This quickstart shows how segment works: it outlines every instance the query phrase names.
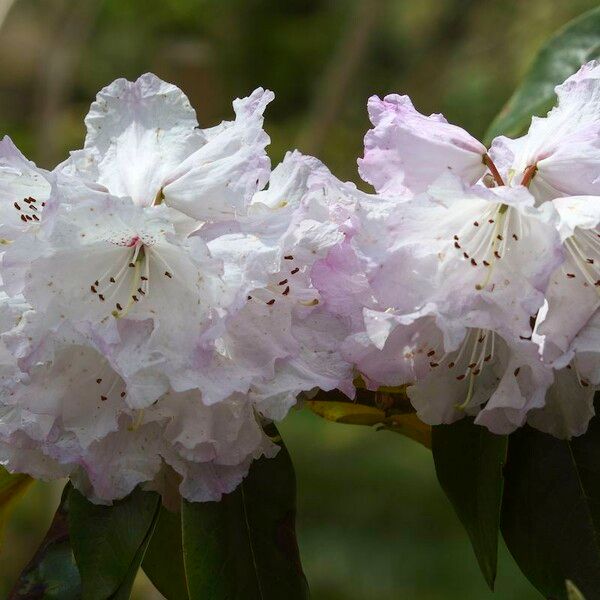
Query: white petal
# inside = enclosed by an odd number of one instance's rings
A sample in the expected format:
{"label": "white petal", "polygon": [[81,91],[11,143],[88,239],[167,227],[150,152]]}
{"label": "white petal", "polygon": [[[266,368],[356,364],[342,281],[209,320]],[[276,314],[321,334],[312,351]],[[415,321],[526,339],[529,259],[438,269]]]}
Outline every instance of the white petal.
{"label": "white petal", "polygon": [[[47,201],[50,194],[51,178],[49,173],[36,167],[34,163],[30,161],[18,150],[9,137],[5,136],[0,142],[0,195],[2,199],[0,203],[0,234],[11,239],[20,231],[34,225],[41,216],[43,202]],[[0,239],[0,244],[5,242]]]}
{"label": "white petal", "polygon": [[253,194],[265,184],[269,176],[270,162],[265,152],[265,147],[271,141],[263,129],[263,113],[267,105],[274,97],[273,93],[259,88],[250,97],[234,101],[235,121],[222,123],[219,127],[203,131],[207,140],[206,144],[186,159],[171,174],[163,192],[167,204],[198,220],[205,221],[230,220],[235,214],[244,214]]}
{"label": "white petal", "polygon": [[534,117],[527,135],[515,140],[502,137],[495,140],[492,146],[491,155],[506,178],[514,184],[521,183],[527,167],[535,165],[537,169],[529,187],[539,202],[562,196],[584,194],[600,195],[600,179],[597,174],[600,160],[600,64],[595,60],[582,66],[580,70],[556,88],[558,103],[545,118]]}
{"label": "white petal", "polygon": [[180,89],[161,80],[151,73],[146,73],[133,82],[120,78],[100,91],[85,120],[88,131],[84,148],[86,152],[82,161],[76,156],[76,170],[103,185],[114,195],[131,197],[137,205],[150,205],[155,200],[166,180],[176,166],[204,143],[204,137],[197,127],[196,115],[187,98]]}
{"label": "white petal", "polygon": [[535,428],[562,439],[568,439],[574,436],[582,435],[587,429],[589,421],[594,415],[594,387],[582,387],[577,377],[575,370],[571,368],[558,371],[555,377],[555,381],[548,391],[544,408],[530,411],[527,417],[527,422]]}

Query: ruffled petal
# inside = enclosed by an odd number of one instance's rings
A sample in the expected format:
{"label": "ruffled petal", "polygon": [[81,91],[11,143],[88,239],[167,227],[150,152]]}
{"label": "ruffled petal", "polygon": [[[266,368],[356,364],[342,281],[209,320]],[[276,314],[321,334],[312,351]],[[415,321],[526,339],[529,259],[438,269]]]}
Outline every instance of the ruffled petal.
{"label": "ruffled petal", "polygon": [[267,105],[275,97],[272,92],[258,88],[247,98],[234,100],[235,120],[202,132],[206,138],[206,144],[193,153],[172,172],[163,190],[164,200],[167,204],[200,221],[214,221],[227,220],[245,213],[253,194],[264,186],[269,177],[270,161],[264,149],[271,141],[263,129],[263,113]]}
{"label": "ruffled petal", "polygon": [[196,115],[187,98],[179,88],[161,80],[151,73],[145,73],[134,82],[118,79],[100,91],[85,120],[88,131],[83,152],[75,155],[60,168],[66,172],[79,175],[103,185],[112,195],[129,197],[140,206],[151,205],[159,196],[162,188],[173,169],[203,144],[206,138],[197,128]]}
{"label": "ruffled petal", "polygon": [[521,183],[528,169],[535,169],[529,188],[539,202],[569,195],[589,194],[600,195],[600,178],[597,173],[600,159],[600,63],[592,60],[556,88],[559,103],[543,118],[533,117],[531,125],[527,134],[514,140],[502,136],[494,140],[490,153],[507,180],[513,184]]}
{"label": "ruffled petal", "polygon": [[360,176],[380,193],[401,194],[415,194],[423,191],[444,172],[450,171],[470,183],[475,183],[486,171],[482,161],[486,151],[484,146],[460,127],[448,123],[441,114],[426,116],[416,111],[408,97],[393,94],[381,99],[375,96],[371,97],[368,103],[369,115],[374,127],[365,135],[365,149],[364,158],[358,160]]}

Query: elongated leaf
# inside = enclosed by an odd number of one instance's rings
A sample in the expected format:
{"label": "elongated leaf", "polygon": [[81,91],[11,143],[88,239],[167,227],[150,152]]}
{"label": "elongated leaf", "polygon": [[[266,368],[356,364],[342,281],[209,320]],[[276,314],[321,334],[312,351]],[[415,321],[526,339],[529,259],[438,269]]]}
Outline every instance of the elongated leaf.
{"label": "elongated leaf", "polygon": [[2,467],[0,467],[0,551],[2,548],[2,537],[4,526],[10,511],[16,502],[27,490],[33,482],[33,479],[27,475],[21,474],[11,474]]}
{"label": "elongated leaf", "polygon": [[416,414],[412,414],[393,415],[387,418],[384,424],[384,429],[399,433],[416,441],[431,450],[432,446],[432,427],[422,422]]}
{"label": "elongated leaf", "polygon": [[358,388],[355,399],[351,400],[342,393],[336,390],[332,392],[319,392],[315,398],[305,401],[305,405],[314,413],[326,419],[336,423],[371,426],[400,433],[422,444],[427,448],[431,448],[431,427],[421,421],[417,416],[407,397],[405,388],[380,388],[375,391]]}
{"label": "elongated leaf", "polygon": [[587,599],[599,598],[600,581],[600,423],[598,418],[594,418],[587,433],[570,441],[559,440],[528,427],[523,428],[510,436],[507,466],[505,470],[505,488],[501,527],[506,544],[522,571],[539,591],[547,597],[566,599],[565,579],[571,580]]}
{"label": "elongated leaf", "polygon": [[158,519],[156,526],[145,555],[142,565],[143,570],[154,585],[167,600],[187,600],[188,598],[183,557],[181,522],[181,515],[173,513],[162,507]]}
{"label": "elongated leaf", "polygon": [[364,405],[350,402],[332,401],[321,401],[315,400],[306,402],[307,407],[315,413],[326,419],[337,423],[367,425],[372,426],[381,423],[385,420],[386,416],[385,412],[377,407]]}
{"label": "elongated leaf", "polygon": [[68,524],[68,505],[71,486],[67,485],[63,494],[61,502],[49,530],[34,557],[21,574],[8,599],[10,600],[79,600],[81,596],[81,581],[69,541]]}
{"label": "elongated leaf", "polygon": [[303,600],[308,598],[308,587],[301,567],[295,533],[295,478],[292,463],[283,444],[276,458],[255,461],[243,483],[232,493],[225,496],[220,502],[198,503],[182,502],[182,515],[184,559],[190,599],[267,600]]}
{"label": "elongated leaf", "polygon": [[493,589],[496,576],[498,537],[503,488],[502,470],[506,458],[507,438],[491,434],[486,428],[475,425],[472,419],[466,418],[450,425],[433,426],[432,447],[437,476],[440,483],[468,534],[482,572],[489,587]]}
{"label": "elongated leaf", "polygon": [[540,51],[523,81],[501,112],[493,122],[487,132],[485,138],[488,143],[496,136],[501,134],[513,137],[522,134],[528,127],[531,117],[544,115],[554,104],[556,99],[554,88],[577,70],[585,62],[600,57],[600,8],[595,8],[570,22],[553,36]]}
{"label": "elongated leaf", "polygon": [[566,580],[566,586],[567,596],[568,600],[585,600],[583,595],[573,583],[569,580]]}
{"label": "elongated leaf", "polygon": [[108,598],[127,598],[136,573],[141,562],[158,514],[160,503],[159,495],[152,492],[146,492],[136,489],[131,495],[111,506],[99,506],[92,503],[76,490],[71,491],[69,502],[69,526],[71,542],[82,581],[82,597],[86,600],[104,600]]}

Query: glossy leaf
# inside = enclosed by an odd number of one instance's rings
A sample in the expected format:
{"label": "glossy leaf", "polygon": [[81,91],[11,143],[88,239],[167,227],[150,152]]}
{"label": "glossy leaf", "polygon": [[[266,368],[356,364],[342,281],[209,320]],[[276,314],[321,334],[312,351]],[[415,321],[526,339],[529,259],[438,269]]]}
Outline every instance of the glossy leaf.
{"label": "glossy leaf", "polygon": [[22,572],[10,595],[8,600],[79,600],[81,596],[81,581],[70,544],[68,526],[69,495],[71,486],[67,484],[60,504],[49,530],[34,557]]}
{"label": "glossy leaf", "polygon": [[497,553],[503,486],[502,469],[506,459],[507,437],[491,434],[486,428],[474,424],[472,418],[465,418],[452,424],[433,427],[432,442],[436,473],[440,483],[468,534],[482,572],[489,587],[493,590],[497,569]]}
{"label": "glossy leaf", "polygon": [[507,466],[505,470],[505,488],[501,527],[508,548],[523,572],[537,589],[547,597],[567,599],[565,580],[571,580],[586,598],[597,598],[600,587],[600,421],[594,417],[586,434],[570,441],[560,440],[525,426],[510,436]]}
{"label": "glossy leaf", "polygon": [[554,88],[577,70],[585,62],[600,57],[600,8],[595,8],[572,21],[554,35],[540,51],[523,81],[487,131],[485,138],[488,143],[499,134],[515,137],[525,132],[533,115],[542,116],[553,106],[556,100]]}
{"label": "glossy leaf", "polygon": [[190,598],[241,600],[301,600],[308,598],[308,586],[301,567],[295,532],[295,476],[290,458],[283,444],[276,458],[262,458],[254,462],[247,477],[233,493],[225,495],[220,502],[196,503],[182,502],[182,520],[184,559]]}
{"label": "glossy leaf", "polygon": [[142,567],[149,579],[167,600],[188,600],[183,554],[181,524],[181,515],[161,507],[157,523],[143,560]]}
{"label": "glossy leaf", "polygon": [[0,551],[2,547],[1,545],[2,539],[3,529],[9,514],[16,501],[24,494],[33,482],[33,479],[27,475],[21,474],[11,474],[2,467],[0,467]]}
{"label": "glossy leaf", "polygon": [[100,506],[92,503],[76,490],[71,491],[69,502],[69,525],[71,542],[82,581],[83,600],[99,600],[128,598],[131,587],[149,541],[158,515],[160,504],[160,496],[153,492],[146,492],[136,489],[132,494],[111,506]]}

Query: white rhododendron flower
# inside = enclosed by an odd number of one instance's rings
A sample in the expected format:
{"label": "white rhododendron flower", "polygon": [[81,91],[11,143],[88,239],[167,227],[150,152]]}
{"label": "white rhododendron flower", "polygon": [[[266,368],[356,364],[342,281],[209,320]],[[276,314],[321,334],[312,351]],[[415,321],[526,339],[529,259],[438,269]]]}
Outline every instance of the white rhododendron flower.
{"label": "white rhododendron flower", "polygon": [[547,305],[539,316],[536,331],[536,338],[540,343],[545,359],[551,362],[558,360],[570,351],[574,340],[600,307],[600,197],[588,196],[573,196],[554,200],[553,203],[560,217],[559,229],[565,250],[565,260],[553,274],[546,296]]}
{"label": "white rhododendron flower", "polygon": [[0,142],[0,192],[2,199],[0,206],[0,243],[4,245],[18,237],[21,232],[36,226],[40,220],[42,211],[49,197],[51,189],[51,175],[26,159],[6,135]]}
{"label": "white rhododendron flower", "polygon": [[[373,197],[358,195],[360,222],[345,247],[346,254],[331,255],[317,265],[314,281],[326,300],[326,308],[352,318],[354,333],[343,342],[344,357],[354,363],[370,388],[411,384],[407,392],[421,419],[432,424],[451,422],[466,414],[477,415],[477,421],[497,433],[507,433],[524,424],[529,409],[543,407],[545,394],[553,379],[552,371],[539,360],[537,345],[525,338],[531,337],[530,317],[541,307],[549,276],[562,258],[560,239],[556,229],[554,208],[535,209],[533,198],[523,189],[470,187],[450,176],[443,176],[426,193],[411,200],[399,200],[391,210],[389,201],[384,200],[385,210],[373,209]],[[374,237],[384,232],[383,241]]]}
{"label": "white rhododendron flower", "polygon": [[533,117],[528,133],[514,140],[501,136],[494,140],[490,153],[506,182],[512,184],[527,183],[539,202],[563,196],[600,193],[600,177],[597,170],[600,159],[600,62],[594,60],[584,65],[573,75],[555,89],[558,99],[557,105],[543,118]]}
{"label": "white rhododendron flower", "polygon": [[79,176],[102,187],[113,195],[130,198],[134,204],[144,207],[164,203],[199,220],[215,220],[235,214],[268,179],[270,162],[264,150],[270,139],[262,129],[264,108],[275,96],[259,87],[250,97],[234,101],[235,120],[207,129],[199,129],[195,113],[186,96],[175,86],[162,81],[152,74],[144,74],[135,82],[119,79],[100,91],[85,120],[88,131],[83,150],[73,152],[68,160],[58,167],[58,171]]}

